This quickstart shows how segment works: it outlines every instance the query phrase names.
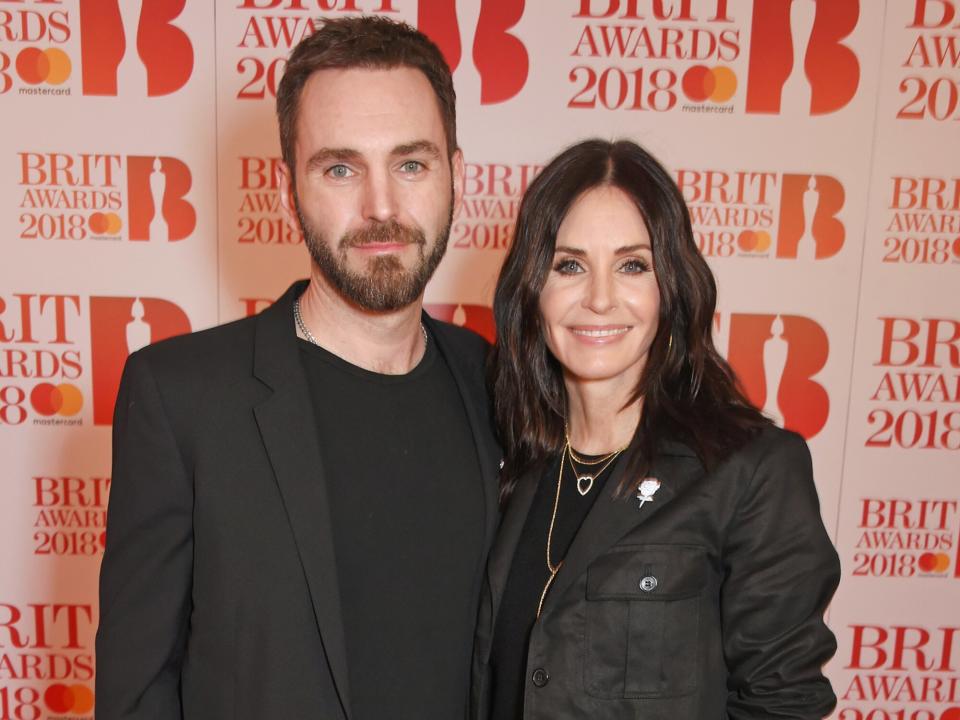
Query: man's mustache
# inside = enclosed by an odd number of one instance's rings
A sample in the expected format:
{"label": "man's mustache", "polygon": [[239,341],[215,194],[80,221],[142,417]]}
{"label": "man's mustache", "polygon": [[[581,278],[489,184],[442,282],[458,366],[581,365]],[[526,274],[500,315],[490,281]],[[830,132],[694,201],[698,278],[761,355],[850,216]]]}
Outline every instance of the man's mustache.
{"label": "man's mustache", "polygon": [[382,223],[375,223],[359,229],[344,234],[339,243],[339,248],[343,250],[348,248],[361,246],[369,244],[417,244],[422,246],[426,244],[426,240],[424,234],[421,230],[404,225],[395,220]]}

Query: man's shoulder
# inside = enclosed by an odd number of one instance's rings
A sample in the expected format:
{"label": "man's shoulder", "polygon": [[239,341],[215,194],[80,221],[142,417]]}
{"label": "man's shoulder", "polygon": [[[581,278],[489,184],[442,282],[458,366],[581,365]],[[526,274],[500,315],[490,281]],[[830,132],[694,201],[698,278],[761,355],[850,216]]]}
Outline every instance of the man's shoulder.
{"label": "man's shoulder", "polygon": [[204,378],[209,380],[229,374],[232,368],[250,368],[252,364],[253,344],[257,317],[248,317],[194,332],[165,339],[147,346],[132,355],[127,362],[147,364],[154,374],[183,379],[192,378]]}

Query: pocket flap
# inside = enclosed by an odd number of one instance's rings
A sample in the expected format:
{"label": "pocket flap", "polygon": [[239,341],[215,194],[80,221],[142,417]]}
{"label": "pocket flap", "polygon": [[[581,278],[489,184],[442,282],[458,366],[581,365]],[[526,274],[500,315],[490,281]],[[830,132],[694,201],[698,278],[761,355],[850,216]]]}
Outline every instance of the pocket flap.
{"label": "pocket flap", "polygon": [[673,600],[700,594],[706,586],[709,571],[705,550],[699,546],[669,545],[647,545],[618,546],[598,558],[587,570],[587,600]]}

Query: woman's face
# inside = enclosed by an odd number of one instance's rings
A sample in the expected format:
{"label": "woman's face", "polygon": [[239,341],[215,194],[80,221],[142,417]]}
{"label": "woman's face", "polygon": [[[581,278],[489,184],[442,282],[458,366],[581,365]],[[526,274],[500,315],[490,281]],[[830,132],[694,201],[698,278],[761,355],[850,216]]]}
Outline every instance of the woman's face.
{"label": "woman's face", "polygon": [[553,264],[540,297],[540,307],[547,346],[563,367],[567,381],[620,380],[632,390],[639,379],[658,326],[660,294],[654,269],[651,241],[642,217],[631,199],[618,188],[601,186],[587,192],[574,203],[559,227]]}

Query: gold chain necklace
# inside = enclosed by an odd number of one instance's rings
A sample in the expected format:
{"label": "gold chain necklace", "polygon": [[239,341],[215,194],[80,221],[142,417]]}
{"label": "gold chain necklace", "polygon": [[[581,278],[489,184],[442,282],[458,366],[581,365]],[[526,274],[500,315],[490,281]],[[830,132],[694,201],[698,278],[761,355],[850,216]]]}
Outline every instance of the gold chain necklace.
{"label": "gold chain necklace", "polygon": [[546,562],[547,568],[550,574],[542,592],[539,601],[536,615],[536,619],[539,619],[544,601],[549,588],[554,580],[563,563],[562,559],[555,567],[552,563],[551,554],[552,536],[556,519],[561,487],[564,463],[566,453],[569,448],[569,442],[566,442],[559,464],[560,470],[558,476],[557,485],[546,545]]}
{"label": "gold chain necklace", "polygon": [[[535,619],[539,619],[545,598],[548,591],[563,564],[563,559],[554,565],[551,558],[552,537],[556,521],[562,482],[564,463],[569,456],[571,469],[577,477],[578,491],[581,495],[585,495],[592,487],[594,479],[607,469],[626,447],[625,446],[615,451],[606,457],[608,461],[600,470],[593,475],[578,476],[578,472],[573,464],[573,456],[571,446],[567,440],[560,459],[557,485],[546,545],[546,562],[547,568],[550,573],[540,597]],[[583,477],[589,478],[589,485],[585,490],[581,490],[580,484]]]}
{"label": "gold chain necklace", "polygon": [[570,442],[568,428],[565,426],[565,438],[567,445],[567,451],[574,460],[582,465],[592,466],[600,464],[623,451],[629,445],[625,445],[598,459],[590,461],[582,458],[573,450],[572,443]]}
{"label": "gold chain necklace", "polygon": [[[570,469],[573,470],[573,475],[577,480],[577,492],[581,495],[585,495],[593,489],[593,481],[597,479],[603,471],[607,469],[627,447],[626,445],[599,459],[592,462],[583,462],[574,452],[568,441],[566,455],[570,460]],[[602,468],[593,473],[588,473],[577,469],[573,462],[575,460],[582,465],[598,465],[606,460]]]}

